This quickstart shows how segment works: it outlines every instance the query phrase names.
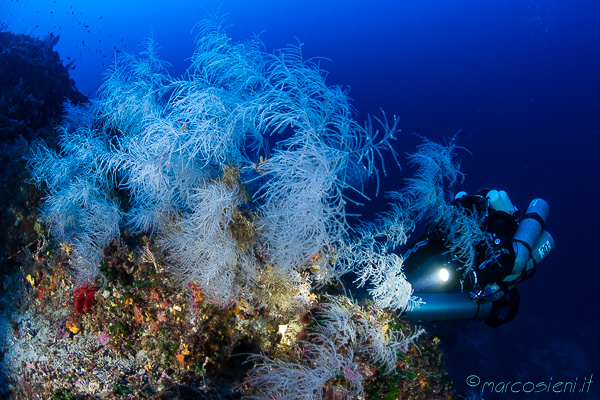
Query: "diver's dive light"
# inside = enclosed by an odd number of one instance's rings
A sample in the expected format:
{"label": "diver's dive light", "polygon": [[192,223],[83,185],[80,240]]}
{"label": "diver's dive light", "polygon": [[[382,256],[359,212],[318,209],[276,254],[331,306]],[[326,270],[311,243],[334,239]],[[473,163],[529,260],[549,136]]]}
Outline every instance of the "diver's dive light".
{"label": "diver's dive light", "polygon": [[[415,244],[405,257],[405,273],[414,290],[414,295],[421,298],[424,303],[405,313],[408,319],[422,321],[435,321],[483,318],[490,326],[498,326],[512,319],[518,310],[519,296],[515,286],[524,280],[532,277],[538,265],[555,246],[552,236],[544,229],[549,211],[548,203],[541,199],[533,200],[518,224],[518,212],[504,191],[491,190],[471,196],[463,192],[456,196],[453,206],[475,209],[477,205],[484,210],[483,228],[493,238],[494,254],[502,256],[489,257],[483,254],[478,255],[476,265],[467,271],[450,253],[440,229],[431,228],[422,240]],[[501,308],[508,308],[507,318],[501,320],[499,316]]]}

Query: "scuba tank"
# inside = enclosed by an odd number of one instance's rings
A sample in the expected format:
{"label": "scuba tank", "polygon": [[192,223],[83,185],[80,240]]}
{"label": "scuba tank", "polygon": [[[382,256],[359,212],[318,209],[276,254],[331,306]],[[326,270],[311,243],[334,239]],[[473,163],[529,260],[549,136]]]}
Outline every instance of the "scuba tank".
{"label": "scuba tank", "polygon": [[507,213],[511,215],[517,211],[516,209],[510,200],[507,194],[504,190],[499,191],[495,190],[491,190],[485,195],[488,200],[489,207],[497,211],[502,211]]}
{"label": "scuba tank", "polygon": [[[536,244],[541,238],[549,211],[549,206],[547,202],[541,199],[535,199],[530,204],[525,213],[513,238],[513,247],[516,255],[513,273],[518,274],[524,270],[532,257],[536,248]],[[554,242],[551,236],[546,232],[546,239],[540,244],[542,248],[538,250],[538,254],[541,250],[543,254],[539,261],[553,248]]]}

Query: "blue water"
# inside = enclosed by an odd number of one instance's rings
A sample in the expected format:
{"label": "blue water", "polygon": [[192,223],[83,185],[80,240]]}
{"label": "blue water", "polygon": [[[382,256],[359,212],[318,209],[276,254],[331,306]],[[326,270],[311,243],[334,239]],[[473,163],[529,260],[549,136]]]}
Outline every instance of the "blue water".
{"label": "blue water", "polygon": [[[533,279],[520,285],[521,307],[516,321],[494,330],[477,321],[436,325],[446,349],[448,368],[459,391],[467,391],[466,379],[473,374],[487,381],[553,382],[588,379],[593,374],[599,381],[590,384],[589,393],[556,393],[537,398],[600,398],[598,287],[600,278],[597,237],[600,196],[599,162],[600,130],[600,1],[518,0],[478,1],[404,0],[372,2],[354,1],[132,1],[0,1],[0,18],[13,31],[42,36],[50,32],[62,35],[56,48],[65,62],[76,60],[72,73],[80,91],[93,97],[117,50],[133,52],[151,30],[162,47],[160,54],[172,64],[171,75],[183,74],[193,49],[193,26],[211,10],[229,13],[230,37],[240,40],[259,33],[268,50],[302,42],[305,57],[323,57],[321,67],[329,72],[328,82],[349,87],[359,121],[382,110],[400,117],[404,135],[396,142],[399,154],[414,150],[415,133],[440,141],[460,131],[458,144],[470,150],[460,153],[466,178],[459,188],[471,192],[483,187],[504,189],[521,210],[535,197],[545,198],[552,208],[547,227],[556,240],[556,248],[541,265]],[[387,190],[398,187],[404,175],[391,167],[382,187]],[[484,398],[536,398],[531,394],[495,393]],[[364,215],[381,210],[386,200],[376,201]]]}

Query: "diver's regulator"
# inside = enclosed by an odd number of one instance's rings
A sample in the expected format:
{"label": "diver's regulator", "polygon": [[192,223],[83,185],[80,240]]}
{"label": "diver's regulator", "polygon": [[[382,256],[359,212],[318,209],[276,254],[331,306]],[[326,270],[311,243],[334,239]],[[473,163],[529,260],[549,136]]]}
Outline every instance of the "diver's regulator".
{"label": "diver's regulator", "polygon": [[456,195],[450,206],[462,208],[479,220],[486,239],[479,242],[474,249],[475,255],[471,266],[466,266],[448,250],[448,240],[440,228],[434,226],[429,228],[424,238],[414,245],[405,256],[405,273],[414,290],[414,294],[424,302],[420,306],[406,312],[407,319],[423,321],[435,321],[480,318],[491,326],[498,326],[513,319],[517,312],[520,297],[516,288],[517,284],[533,276],[539,264],[555,246],[554,238],[544,229],[549,212],[548,203],[542,199],[534,199],[520,219],[518,209],[512,203],[505,191],[483,190],[473,195],[461,192]]}

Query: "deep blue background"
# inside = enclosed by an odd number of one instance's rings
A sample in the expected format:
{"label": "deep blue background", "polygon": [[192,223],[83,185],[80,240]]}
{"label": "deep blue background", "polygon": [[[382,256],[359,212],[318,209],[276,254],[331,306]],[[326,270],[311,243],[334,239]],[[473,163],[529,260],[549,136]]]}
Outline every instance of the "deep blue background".
{"label": "deep blue background", "polygon": [[[329,72],[328,83],[349,86],[360,121],[381,109],[400,117],[403,134],[397,143],[399,153],[414,151],[415,133],[440,141],[460,131],[458,144],[470,150],[460,153],[466,178],[459,188],[470,192],[486,186],[506,190],[517,207],[525,209],[530,200],[540,196],[550,202],[551,212],[547,227],[556,239],[556,248],[531,280],[520,285],[522,309],[514,322],[494,330],[477,321],[438,325],[438,332],[447,350],[447,364],[458,388],[465,391],[465,379],[473,373],[489,381],[556,381],[578,378],[580,382],[594,373],[600,381],[598,289],[600,282],[597,233],[600,190],[598,151],[600,147],[600,1],[575,0],[468,0],[324,1],[167,1],[0,1],[0,17],[12,30],[42,36],[51,31],[62,35],[57,48],[65,62],[76,58],[73,74],[81,92],[93,96],[114,56],[114,50],[138,51],[137,45],[151,30],[162,47],[160,54],[172,64],[172,75],[182,74],[193,49],[192,26],[206,15],[204,9],[229,13],[230,35],[237,41],[259,32],[268,51],[301,40],[306,57],[327,57],[320,64]],[[393,169],[383,185],[386,190],[400,187],[402,174]],[[558,394],[542,398],[593,398],[580,394]],[[484,398],[515,399],[505,393]],[[590,390],[600,397],[596,383]],[[535,398],[521,393],[517,398]]]}

